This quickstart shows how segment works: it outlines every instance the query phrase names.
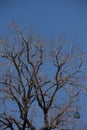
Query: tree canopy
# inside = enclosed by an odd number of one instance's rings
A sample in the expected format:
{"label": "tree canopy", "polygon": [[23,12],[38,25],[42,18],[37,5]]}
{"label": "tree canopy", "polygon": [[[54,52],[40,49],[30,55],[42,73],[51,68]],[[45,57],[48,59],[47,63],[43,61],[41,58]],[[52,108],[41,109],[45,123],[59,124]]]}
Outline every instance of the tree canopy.
{"label": "tree canopy", "polygon": [[18,130],[52,130],[56,129],[60,130],[68,128],[69,129],[74,129],[76,121],[80,118],[79,107],[79,96],[83,89],[87,90],[86,89],[86,71],[84,71],[85,61],[85,56],[81,53],[80,49],[79,49],[72,45],[63,38],[59,38],[56,42],[51,40],[43,39],[39,34],[31,33],[33,32],[24,33],[19,27],[14,25],[13,27],[14,32],[7,37],[0,40],[0,49],[1,47],[0,56],[0,60],[1,62],[0,67],[1,71],[0,76],[0,102],[1,106],[0,117],[0,129],[3,130],[9,130],[7,129],[13,130],[17,129]]}

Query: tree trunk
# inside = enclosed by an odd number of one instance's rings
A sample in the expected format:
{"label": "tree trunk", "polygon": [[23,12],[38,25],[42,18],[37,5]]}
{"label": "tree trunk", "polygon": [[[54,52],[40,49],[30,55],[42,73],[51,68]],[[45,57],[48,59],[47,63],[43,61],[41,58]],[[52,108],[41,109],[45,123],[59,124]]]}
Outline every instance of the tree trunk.
{"label": "tree trunk", "polygon": [[45,127],[49,126],[48,117],[48,116],[47,112],[44,112],[44,127]]}

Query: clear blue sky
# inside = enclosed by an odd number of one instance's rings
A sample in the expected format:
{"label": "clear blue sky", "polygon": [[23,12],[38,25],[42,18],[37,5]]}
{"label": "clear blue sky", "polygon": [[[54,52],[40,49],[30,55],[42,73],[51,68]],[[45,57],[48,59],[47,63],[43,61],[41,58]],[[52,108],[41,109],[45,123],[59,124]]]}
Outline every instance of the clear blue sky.
{"label": "clear blue sky", "polygon": [[0,34],[5,33],[7,27],[10,23],[15,21],[16,22],[23,25],[23,26],[27,26],[32,25],[32,26],[35,30],[40,31],[43,35],[47,35],[48,37],[55,38],[61,33],[65,33],[66,37],[71,40],[78,43],[78,44],[80,43],[85,46],[86,46],[87,40],[87,10],[86,8],[87,4],[86,0],[0,0]]}
{"label": "clear blue sky", "polygon": [[[84,47],[85,52],[86,51],[87,45],[87,1],[85,0],[0,0],[0,37],[8,32],[8,25],[12,23],[13,22],[15,22],[19,24],[27,27],[28,26],[32,26],[34,30],[39,31],[42,35],[46,35],[48,37],[53,39],[57,38],[59,34],[64,33],[68,39],[72,42],[77,44],[82,47]],[[85,114],[85,112],[87,113],[86,108],[87,110],[87,104],[84,111],[82,112],[84,116],[82,116],[86,119],[87,118],[87,114]],[[85,100],[84,105],[87,103]]]}

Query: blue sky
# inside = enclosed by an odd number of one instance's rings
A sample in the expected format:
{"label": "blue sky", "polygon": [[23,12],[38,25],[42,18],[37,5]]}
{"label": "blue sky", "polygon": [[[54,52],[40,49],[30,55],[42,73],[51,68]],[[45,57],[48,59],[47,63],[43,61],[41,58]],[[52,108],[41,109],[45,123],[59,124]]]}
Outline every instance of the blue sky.
{"label": "blue sky", "polygon": [[65,0],[67,1],[63,0],[0,0],[0,27],[1,29],[0,34],[5,33],[8,25],[12,22],[15,22],[24,26],[31,26],[37,31],[41,32],[42,34],[47,36],[51,38],[57,38],[59,34],[63,33],[65,34],[67,38],[76,43],[81,44],[85,48],[87,40],[87,13],[86,4],[87,4],[86,0]]}
{"label": "blue sky", "polygon": [[[8,32],[8,25],[12,23],[12,22],[16,22],[17,24],[22,25],[26,27],[31,26],[34,30],[39,32],[43,35],[48,37],[49,38],[53,39],[57,39],[58,36],[63,33],[70,42],[73,42],[73,44],[77,44],[77,45],[82,47],[82,49],[86,51],[87,45],[87,5],[87,1],[85,0],[0,0],[0,37]],[[87,115],[85,114],[87,106],[87,104],[84,111],[82,112],[84,116],[84,118],[87,118]],[[86,103],[87,102],[84,102],[84,107]]]}

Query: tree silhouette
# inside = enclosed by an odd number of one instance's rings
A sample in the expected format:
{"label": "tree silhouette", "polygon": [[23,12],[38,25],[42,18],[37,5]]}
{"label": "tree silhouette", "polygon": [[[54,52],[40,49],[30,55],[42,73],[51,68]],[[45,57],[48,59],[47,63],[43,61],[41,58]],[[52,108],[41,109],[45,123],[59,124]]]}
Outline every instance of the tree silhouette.
{"label": "tree silhouette", "polygon": [[[67,43],[67,41],[61,38],[56,42],[48,41],[44,40],[37,34],[30,33],[28,34],[21,31],[18,26],[14,25],[14,33],[8,38],[4,38],[0,40],[1,52],[0,51],[1,63],[0,86],[0,101],[1,105],[0,118],[0,129],[3,130],[9,129],[14,130],[16,129],[21,130],[36,130],[35,121],[41,124],[39,130],[46,130],[58,129],[66,128],[67,124],[71,128],[74,120],[76,123],[76,115],[74,115],[77,103],[76,100],[78,96],[82,90],[85,86],[85,81],[86,77],[83,72],[84,61],[83,56],[79,50]],[[42,119],[38,118],[39,113]]]}

